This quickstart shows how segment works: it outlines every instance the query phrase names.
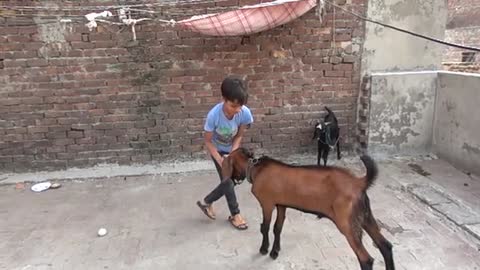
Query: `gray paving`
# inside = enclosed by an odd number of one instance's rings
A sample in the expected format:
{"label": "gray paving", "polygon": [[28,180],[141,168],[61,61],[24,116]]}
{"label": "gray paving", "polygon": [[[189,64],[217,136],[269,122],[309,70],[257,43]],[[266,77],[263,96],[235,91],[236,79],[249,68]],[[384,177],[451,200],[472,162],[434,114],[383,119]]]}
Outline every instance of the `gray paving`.
{"label": "gray paving", "polygon": [[[259,230],[261,217],[259,205],[252,195],[246,182],[237,188],[242,212],[250,224],[249,231],[237,231],[227,222],[228,210],[223,199],[216,204],[217,220],[213,221],[206,218],[195,205],[195,201],[205,195],[218,181],[216,174],[212,169],[187,173],[176,173],[160,175],[131,176],[79,181],[64,181],[60,189],[37,193],[30,192],[28,182],[24,190],[13,185],[0,185],[0,269],[208,269],[360,269],[357,261],[347,242],[330,221],[288,209],[283,235],[282,250],[278,259],[274,261],[258,254],[261,237]],[[480,232],[478,220],[471,217],[480,210],[473,205],[462,201],[461,193],[436,183],[434,174],[426,177],[411,170],[407,165],[410,161],[395,160],[380,162],[381,173],[376,185],[369,192],[374,215],[380,223],[384,234],[394,245],[394,258],[398,269],[480,269],[479,241],[474,236]],[[371,239],[365,235],[364,242],[371,255],[375,258],[374,269],[384,269],[383,260],[378,250],[373,247]],[[349,160],[339,163],[354,168],[359,175],[362,171],[358,162]],[[470,212],[466,214],[462,208],[440,209],[443,205],[454,204],[467,205]],[[99,238],[96,233],[100,227],[108,228],[108,235]],[[460,224],[455,223],[455,216],[471,218]]]}

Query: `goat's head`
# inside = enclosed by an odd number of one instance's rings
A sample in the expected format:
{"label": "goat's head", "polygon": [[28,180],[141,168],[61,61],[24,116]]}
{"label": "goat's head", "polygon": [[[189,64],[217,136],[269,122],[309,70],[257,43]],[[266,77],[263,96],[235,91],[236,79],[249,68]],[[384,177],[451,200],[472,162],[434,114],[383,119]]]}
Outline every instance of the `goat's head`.
{"label": "goat's head", "polygon": [[327,113],[324,117],[324,121],[325,123],[330,122],[336,124],[338,123],[336,122],[338,122],[334,112],[327,107],[325,105],[325,111],[326,109]]}
{"label": "goat's head", "polygon": [[330,132],[331,122],[323,122],[317,121],[315,125],[313,139],[320,139],[322,135],[328,132]]}
{"label": "goat's head", "polygon": [[332,126],[335,126],[332,128],[334,128],[338,125],[336,117],[334,113],[327,107],[325,107],[327,113],[324,117],[323,121],[322,122],[317,120],[315,124],[313,139],[320,139],[323,134],[323,136],[326,134],[331,132]]}
{"label": "goat's head", "polygon": [[222,181],[226,180],[230,178],[233,180],[243,180],[247,177],[247,172],[249,159],[252,159],[254,154],[250,151],[244,148],[239,148],[229,154],[224,160],[222,164]]}

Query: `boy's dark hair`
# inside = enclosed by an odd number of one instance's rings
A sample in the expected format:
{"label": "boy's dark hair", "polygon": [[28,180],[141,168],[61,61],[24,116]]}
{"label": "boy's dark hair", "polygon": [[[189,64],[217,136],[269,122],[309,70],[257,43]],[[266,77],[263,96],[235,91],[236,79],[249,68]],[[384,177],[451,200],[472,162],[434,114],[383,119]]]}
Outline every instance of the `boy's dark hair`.
{"label": "boy's dark hair", "polygon": [[237,102],[242,105],[246,105],[248,98],[247,87],[245,82],[241,78],[234,76],[230,76],[226,78],[225,78],[222,83],[221,88],[222,97],[229,101],[233,102]]}

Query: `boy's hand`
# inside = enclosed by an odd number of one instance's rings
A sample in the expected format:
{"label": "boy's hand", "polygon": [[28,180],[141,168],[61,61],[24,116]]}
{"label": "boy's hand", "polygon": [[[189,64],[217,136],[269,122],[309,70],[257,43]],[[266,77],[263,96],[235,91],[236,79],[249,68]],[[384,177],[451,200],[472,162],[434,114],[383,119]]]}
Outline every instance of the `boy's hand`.
{"label": "boy's hand", "polygon": [[224,158],[222,157],[219,158],[221,159],[216,161],[219,163],[220,167],[222,167]]}
{"label": "boy's hand", "polygon": [[227,156],[228,158],[228,154],[221,156],[220,158],[220,162],[219,163],[221,167],[223,165],[223,161],[224,161]]}

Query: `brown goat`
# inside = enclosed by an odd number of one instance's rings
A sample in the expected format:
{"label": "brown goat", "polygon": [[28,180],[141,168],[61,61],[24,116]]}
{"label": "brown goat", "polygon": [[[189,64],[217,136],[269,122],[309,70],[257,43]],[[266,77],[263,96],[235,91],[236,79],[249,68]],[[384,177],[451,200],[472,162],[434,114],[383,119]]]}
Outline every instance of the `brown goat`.
{"label": "brown goat", "polygon": [[362,270],[372,269],[373,259],[362,244],[362,227],[369,235],[380,250],[385,261],[387,270],[394,270],[394,264],[391,243],[384,238],[372,214],[366,190],[373,184],[378,172],[375,162],[367,155],[360,157],[366,168],[366,176],[359,178],[345,169],[336,167],[302,166],[292,166],[267,157],[254,159],[252,153],[245,149],[241,148],[232,152],[224,161],[222,165],[223,181],[247,179],[252,185],[251,191],[260,203],[263,213],[263,221],[261,225],[261,231],[263,238],[260,250],[260,254],[267,254],[269,246],[269,238],[268,234],[273,210],[277,208],[277,218],[273,230],[275,238],[270,255],[273,259],[277,259],[280,248],[280,236],[285,218],[286,208],[292,208],[321,217],[326,217],[335,223],[339,230],[345,237],[358,258]]}

